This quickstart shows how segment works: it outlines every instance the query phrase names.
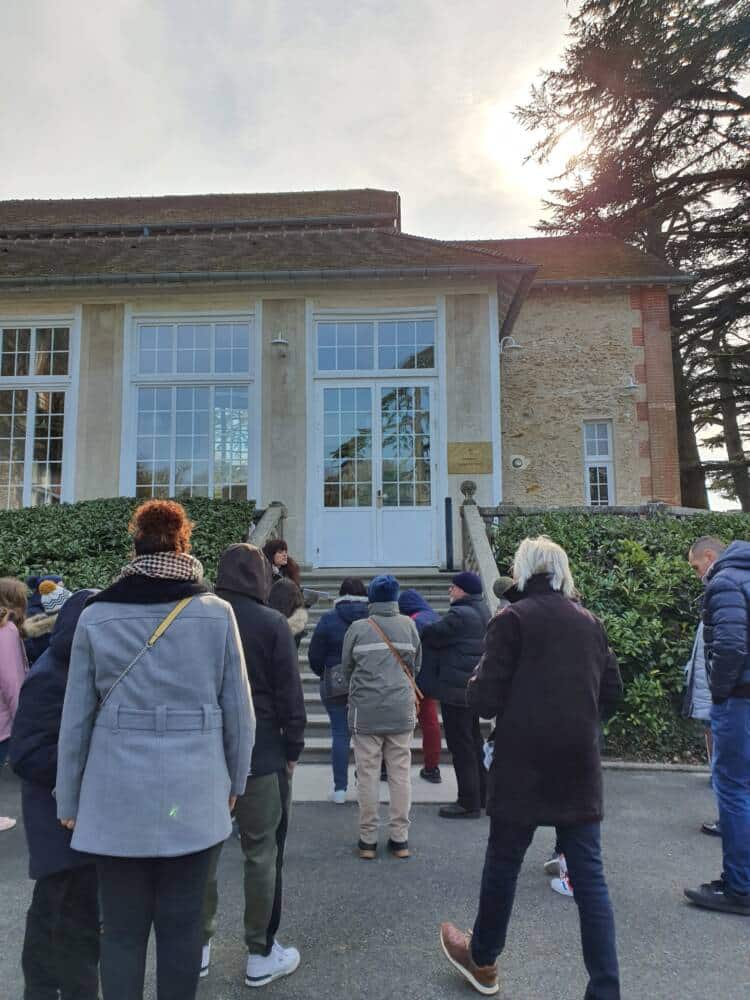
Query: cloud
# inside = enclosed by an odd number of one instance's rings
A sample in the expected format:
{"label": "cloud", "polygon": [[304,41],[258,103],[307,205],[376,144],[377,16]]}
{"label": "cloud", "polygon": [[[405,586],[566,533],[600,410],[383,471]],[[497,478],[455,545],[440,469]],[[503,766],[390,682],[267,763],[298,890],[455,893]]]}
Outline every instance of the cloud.
{"label": "cloud", "polygon": [[545,171],[521,163],[530,143],[510,114],[544,65],[554,65],[564,40],[565,6],[556,0],[531,0],[516,6],[478,0],[461,5],[445,0],[303,2],[296,0],[214,0],[210,5],[182,0],[112,0],[98,7],[81,0],[32,0],[3,7],[0,44],[0,84],[6,97],[2,108],[0,197],[47,197],[333,188],[365,185],[399,189],[403,198],[405,228],[432,236],[523,235],[539,218]]}

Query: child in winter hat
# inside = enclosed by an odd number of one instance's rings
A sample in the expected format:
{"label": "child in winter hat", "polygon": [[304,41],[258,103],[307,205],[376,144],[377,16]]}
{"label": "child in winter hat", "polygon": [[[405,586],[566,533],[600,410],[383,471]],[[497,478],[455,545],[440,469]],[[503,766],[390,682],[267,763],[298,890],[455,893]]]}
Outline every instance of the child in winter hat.
{"label": "child in winter hat", "polygon": [[43,580],[39,585],[38,589],[41,595],[41,599],[44,610],[48,615],[56,615],[61,609],[72,593],[65,588],[61,582],[58,583],[51,580]]}

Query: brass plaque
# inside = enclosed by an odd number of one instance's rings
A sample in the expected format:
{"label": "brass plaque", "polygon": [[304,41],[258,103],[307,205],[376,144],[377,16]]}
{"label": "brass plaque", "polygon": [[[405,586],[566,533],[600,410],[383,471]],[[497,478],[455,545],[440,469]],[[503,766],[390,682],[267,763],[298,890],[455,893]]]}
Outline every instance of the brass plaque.
{"label": "brass plaque", "polygon": [[448,470],[449,474],[463,475],[470,474],[480,475],[493,473],[493,453],[492,442],[453,442],[448,444]]}

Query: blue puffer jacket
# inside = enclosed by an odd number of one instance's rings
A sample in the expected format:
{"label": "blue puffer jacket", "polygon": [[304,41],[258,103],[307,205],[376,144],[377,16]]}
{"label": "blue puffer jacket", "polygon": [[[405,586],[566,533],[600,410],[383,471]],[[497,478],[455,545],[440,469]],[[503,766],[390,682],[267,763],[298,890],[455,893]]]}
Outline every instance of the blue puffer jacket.
{"label": "blue puffer jacket", "polygon": [[368,598],[364,596],[343,595],[335,600],[333,609],[324,613],[318,623],[312,636],[309,648],[309,663],[312,670],[321,680],[321,699],[323,701],[322,682],[325,666],[331,667],[341,663],[344,638],[349,627],[355,621],[368,617],[369,611]]}
{"label": "blue puffer jacket", "polygon": [[36,879],[91,863],[92,857],[76,852],[70,846],[72,833],[59,825],[53,790],[56,778],[59,733],[73,639],[76,626],[86,601],[96,591],[82,590],[74,594],[61,609],[51,635],[49,647],[32,667],[22,687],[12,732],[9,758],[14,771],[23,779],[22,790],[23,817],[29,852],[29,876]]}
{"label": "blue puffer jacket", "polygon": [[713,702],[720,703],[735,693],[750,697],[750,542],[736,541],[731,544],[708,571],[703,616],[707,671]]}

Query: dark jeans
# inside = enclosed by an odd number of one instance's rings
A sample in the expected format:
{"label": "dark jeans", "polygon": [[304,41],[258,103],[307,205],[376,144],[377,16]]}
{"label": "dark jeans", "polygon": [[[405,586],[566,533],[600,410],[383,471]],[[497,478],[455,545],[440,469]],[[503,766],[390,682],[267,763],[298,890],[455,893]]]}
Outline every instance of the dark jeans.
{"label": "dark jeans", "polygon": [[750,900],[750,698],[730,698],[722,704],[712,706],[712,729],[714,745],[713,778],[718,801],[723,850],[724,876],[730,892]]}
{"label": "dark jeans", "polygon": [[348,713],[348,707],[346,703],[341,703],[326,701],[324,705],[329,716],[332,740],[332,764],[334,783],[334,790],[341,790],[346,791],[348,786],[348,773],[350,742],[350,736],[347,719]]}
{"label": "dark jeans", "polygon": [[470,811],[476,811],[484,807],[486,795],[486,781],[487,773],[483,764],[483,743],[479,723],[479,716],[470,709],[441,703],[441,709],[447,746],[452,755],[458,788],[458,804]]}
{"label": "dark jeans", "polygon": [[[619,1000],[620,993],[613,913],[603,870],[600,842],[600,823],[557,827],[558,843],[565,855],[579,911],[583,957],[590,979],[584,1000]],[[507,929],[513,905],[517,879],[522,862],[535,830],[533,826],[515,826],[492,817],[483,874],[479,910],[474,927],[472,941],[472,956],[478,965],[492,965],[505,946]]]}
{"label": "dark jeans", "polygon": [[171,858],[97,858],[102,912],[101,977],[104,1000],[138,1000],[142,999],[147,948],[150,930],[153,924],[156,940],[157,978],[157,1000],[194,1000],[198,983],[202,948],[201,916],[208,869],[216,847],[195,853]]}
{"label": "dark jeans", "polygon": [[25,987],[23,1000],[86,1000],[97,1000],[99,984],[99,914],[96,866],[92,864],[43,877],[35,882],[31,904],[27,913],[22,959]]}
{"label": "dark jeans", "polygon": [[[244,926],[245,942],[250,954],[269,955],[280,924],[282,901],[282,871],[291,800],[291,780],[285,770],[270,774],[248,778],[245,793],[238,798],[235,811],[244,858],[244,891],[245,899]],[[218,896],[216,878],[218,855],[211,866],[208,878],[203,909],[203,942],[207,944],[215,931]]]}

